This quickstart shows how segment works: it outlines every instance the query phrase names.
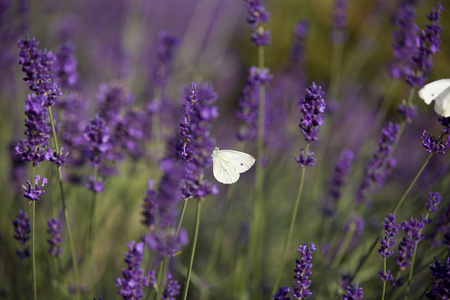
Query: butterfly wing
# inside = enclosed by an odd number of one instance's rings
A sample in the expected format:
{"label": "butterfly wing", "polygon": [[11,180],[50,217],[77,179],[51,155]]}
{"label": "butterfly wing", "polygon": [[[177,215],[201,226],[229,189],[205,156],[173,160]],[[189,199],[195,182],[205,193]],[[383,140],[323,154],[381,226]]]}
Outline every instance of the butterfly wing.
{"label": "butterfly wing", "polygon": [[213,173],[215,178],[220,182],[224,184],[231,184],[237,182],[240,176],[233,162],[229,160],[224,156],[221,156],[219,152],[215,155],[213,155]]}
{"label": "butterfly wing", "polygon": [[418,93],[420,98],[423,99],[426,104],[429,104],[434,100],[439,97],[441,93],[446,92],[450,92],[450,79],[441,79],[430,83],[426,85],[421,89],[420,89]]}
{"label": "butterfly wing", "polygon": [[435,104],[434,108],[436,113],[444,117],[450,117],[450,86],[449,86],[442,92],[437,96],[435,100]]}
{"label": "butterfly wing", "polygon": [[255,162],[255,158],[252,156],[246,153],[238,151],[232,150],[220,150],[218,154],[218,156],[222,158],[224,161],[228,161],[234,165],[237,172],[242,173],[248,170],[252,167]]}

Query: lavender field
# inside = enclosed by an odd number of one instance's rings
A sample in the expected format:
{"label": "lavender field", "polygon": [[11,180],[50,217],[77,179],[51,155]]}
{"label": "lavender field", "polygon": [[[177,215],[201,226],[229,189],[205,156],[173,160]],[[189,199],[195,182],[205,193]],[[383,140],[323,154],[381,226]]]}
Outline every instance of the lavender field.
{"label": "lavender field", "polygon": [[260,0],[136,0],[58,1],[0,0],[0,154],[5,160],[0,166],[0,186],[3,202],[0,215],[0,299],[245,299],[450,299],[450,153],[450,32],[450,5],[449,1],[389,0],[264,1]]}

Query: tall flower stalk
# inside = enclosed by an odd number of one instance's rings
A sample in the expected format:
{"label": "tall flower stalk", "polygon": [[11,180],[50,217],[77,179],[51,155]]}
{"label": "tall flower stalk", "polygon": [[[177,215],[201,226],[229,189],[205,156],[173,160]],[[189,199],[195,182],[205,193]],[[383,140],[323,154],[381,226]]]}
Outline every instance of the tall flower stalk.
{"label": "tall flower stalk", "polygon": [[302,193],[306,166],[313,166],[315,162],[314,154],[309,149],[311,142],[318,140],[318,134],[320,130],[319,126],[324,125],[323,114],[325,110],[325,103],[323,97],[324,93],[321,87],[319,87],[314,83],[306,90],[306,94],[304,98],[300,99],[299,103],[301,107],[302,118],[301,118],[299,126],[307,144],[306,145],[306,149],[300,149],[300,155],[295,157],[295,159],[301,168],[301,173],[297,195],[292,212],[289,228],[284,242],[281,256],[272,290],[272,294],[274,294],[279,285],[280,280],[283,268],[285,264],[286,254],[291,240],[300,201]]}

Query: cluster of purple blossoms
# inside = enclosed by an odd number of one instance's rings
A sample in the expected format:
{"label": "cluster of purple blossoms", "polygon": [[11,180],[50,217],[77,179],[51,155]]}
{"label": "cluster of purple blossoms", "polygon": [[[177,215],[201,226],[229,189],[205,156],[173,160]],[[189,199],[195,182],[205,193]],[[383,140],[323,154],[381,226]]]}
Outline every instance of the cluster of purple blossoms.
{"label": "cluster of purple blossoms", "polygon": [[283,286],[285,287],[279,287],[279,288],[276,292],[272,297],[273,298],[276,300],[290,300],[290,297],[288,296],[290,292],[290,288],[287,286]]}
{"label": "cluster of purple blossoms", "polygon": [[427,203],[425,205],[427,210],[431,212],[437,211],[438,207],[441,202],[442,198],[439,193],[440,192],[430,192],[429,195]]}
{"label": "cluster of purple blossoms", "polygon": [[424,236],[421,232],[429,221],[429,219],[424,219],[424,215],[421,215],[420,220],[415,218],[411,217],[410,221],[403,221],[400,226],[402,230],[404,230],[406,235],[398,245],[398,255],[395,259],[401,270],[405,270],[405,268],[411,265],[411,261],[407,260],[413,257],[414,250],[418,242],[424,239]]}
{"label": "cluster of purple blossoms", "polygon": [[450,143],[450,136],[448,136],[442,135],[440,139],[435,138],[435,137],[428,133],[428,135],[426,130],[424,130],[421,136],[422,142],[423,142],[423,146],[426,150],[428,153],[433,154],[437,153],[440,154],[445,154],[445,150],[446,150]]}
{"label": "cluster of purple blossoms", "polygon": [[244,0],[247,10],[247,21],[253,29],[251,37],[252,43],[256,46],[264,46],[270,44],[270,30],[264,30],[263,25],[268,22],[269,16],[270,18],[270,13],[266,10],[262,3],[262,0]]}
{"label": "cluster of purple blossoms", "polygon": [[293,292],[291,292],[294,297],[298,299],[308,298],[313,294],[308,289],[311,283],[308,279],[311,274],[312,274],[311,270],[312,266],[311,259],[312,261],[312,250],[316,250],[315,246],[312,242],[308,250],[306,244],[300,245],[298,250],[301,254],[300,260],[296,258],[296,266],[294,278],[297,284],[293,286]]}
{"label": "cluster of purple blossoms", "polygon": [[105,120],[97,115],[95,119],[91,119],[86,128],[84,132],[84,136],[86,141],[89,146],[88,151],[89,163],[91,166],[98,167],[100,164],[107,156],[112,147],[110,140],[109,129],[106,124]]}
{"label": "cluster of purple blossoms", "polygon": [[176,300],[176,296],[179,295],[181,287],[181,285],[179,285],[177,280],[172,280],[172,275],[169,273],[168,273],[166,281],[166,286],[165,288],[161,299],[164,300]]}
{"label": "cluster of purple blossoms", "polygon": [[[394,237],[398,232],[400,225],[396,225],[396,216],[392,214],[389,214],[388,218],[385,218],[384,228],[385,230],[385,237],[382,239],[380,239],[381,247],[378,251],[383,258],[386,258],[393,255],[395,251],[389,251],[389,248],[394,246],[396,243]],[[390,270],[382,270],[378,272],[382,282],[389,281],[394,283],[394,278],[391,274]]]}
{"label": "cluster of purple blossoms", "polygon": [[51,128],[48,123],[48,114],[47,109],[42,106],[45,97],[41,95],[28,94],[25,103],[25,112],[26,118],[25,123],[26,131],[25,129],[26,140],[19,141],[15,148],[15,153],[21,156],[23,161],[29,161],[33,162],[33,165],[37,165],[45,159],[45,155],[48,150],[46,147],[49,143],[49,135],[51,132]]}
{"label": "cluster of purple blossoms", "polygon": [[182,192],[184,199],[192,197],[204,197],[210,194],[214,194],[218,193],[217,186],[210,183],[204,178],[204,169],[212,164],[212,159],[210,154],[215,145],[215,141],[210,132],[212,122],[218,115],[218,107],[212,105],[218,96],[213,90],[211,85],[206,83],[198,85],[192,83],[189,90],[186,93],[184,108],[184,116],[178,131],[180,138],[176,144],[177,156],[185,161],[185,183],[182,187]]}
{"label": "cluster of purple blossoms", "polygon": [[27,183],[28,187],[27,187],[23,185],[23,187],[25,191],[23,193],[23,197],[28,198],[30,202],[35,201],[40,201],[39,197],[46,192],[42,189],[47,183],[47,178],[43,177],[41,182],[40,184],[41,179],[40,175],[36,175],[35,177],[34,188],[32,183],[31,182],[27,180],[26,184]]}
{"label": "cluster of purple blossoms", "polygon": [[56,79],[61,87],[70,87],[75,85],[78,80],[77,64],[77,60],[73,52],[75,47],[69,42],[66,42],[59,47],[56,54],[56,63],[54,67],[54,71]]}
{"label": "cluster of purple blossoms", "polygon": [[[144,110],[138,110],[130,109],[120,118],[114,130],[113,140],[115,141],[115,151],[126,150],[127,152],[132,158],[137,159],[145,156],[146,154],[144,143],[151,139],[152,118],[148,111]],[[122,156],[115,155],[116,158],[121,159]]]}
{"label": "cluster of purple blossoms", "polygon": [[175,47],[178,45],[179,41],[176,37],[171,35],[164,31],[159,31],[159,43],[157,47],[157,64],[154,69],[153,78],[155,85],[162,88],[166,86],[170,73],[170,65],[172,61],[174,54]]}
{"label": "cluster of purple blossoms", "polygon": [[157,193],[153,188],[154,179],[153,181],[152,179],[148,181],[148,188],[146,197],[143,199],[142,210],[143,208],[142,214],[145,218],[140,222],[143,224],[147,227],[151,229],[154,225],[156,220],[156,207],[157,209],[156,199]]}
{"label": "cluster of purple blossoms", "polygon": [[449,133],[450,135],[450,117],[441,117],[438,119],[441,124],[444,128],[443,129],[443,133],[448,135]]}
{"label": "cluster of purple blossoms", "polygon": [[309,21],[305,20],[303,21],[299,21],[296,25],[294,29],[294,40],[291,46],[290,55],[290,60],[294,68],[298,66],[303,60],[305,56],[305,46],[307,35],[310,25]]}
{"label": "cluster of purple blossoms", "polygon": [[432,299],[447,299],[448,295],[450,295],[450,257],[445,258],[441,261],[438,261],[435,256],[435,262],[430,265],[431,274],[429,275],[433,278],[433,282],[431,290],[426,292],[427,298]]}
{"label": "cluster of purple blossoms", "polygon": [[54,216],[52,219],[47,221],[48,228],[47,231],[50,234],[51,238],[46,240],[48,243],[50,247],[49,248],[49,253],[54,256],[58,258],[62,251],[62,249],[60,245],[62,241],[61,235],[62,229],[62,221],[57,219]]}
{"label": "cluster of purple blossoms", "polygon": [[411,122],[417,115],[417,106],[413,105],[409,105],[405,103],[407,102],[403,100],[402,103],[397,106],[397,111],[403,118],[405,120],[408,122]]}
{"label": "cluster of purple blossoms", "polygon": [[358,203],[364,202],[369,205],[372,194],[383,185],[392,168],[395,166],[396,162],[392,155],[392,148],[397,138],[399,128],[399,124],[389,122],[387,126],[382,129],[382,136],[379,140],[377,151],[369,163],[367,164],[364,172],[365,176],[362,182],[356,199]]}
{"label": "cluster of purple blossoms", "polygon": [[342,43],[346,40],[346,36],[345,29],[347,25],[348,14],[347,10],[348,10],[348,0],[335,0],[332,12],[332,17],[331,17],[333,25],[333,30],[331,34],[331,40],[335,43]]}
{"label": "cluster of purple blossoms", "polygon": [[301,128],[301,131],[305,138],[305,141],[309,143],[318,140],[317,135],[320,131],[319,126],[324,124],[323,118],[323,114],[325,110],[325,103],[323,97],[324,93],[321,87],[316,86],[313,82],[310,87],[306,89],[306,93],[305,97],[299,100],[299,104],[301,107],[301,112],[303,116],[300,121],[299,127]]}
{"label": "cluster of purple blossoms", "polygon": [[30,219],[28,218],[26,213],[20,210],[17,216],[12,222],[14,229],[15,235],[14,233],[14,237],[20,244],[23,250],[16,249],[16,253],[19,258],[23,259],[30,256],[30,246],[24,246],[30,238],[29,234],[30,234],[31,230]]}
{"label": "cluster of purple blossoms", "polygon": [[343,294],[342,299],[345,300],[363,300],[363,289],[358,287],[358,283],[355,283],[355,285],[352,289],[351,285],[347,286],[347,294]]}
{"label": "cluster of purple blossoms", "polygon": [[301,167],[308,166],[312,166],[315,164],[316,160],[312,151],[308,151],[307,157],[305,154],[305,150],[304,149],[300,149],[300,153],[299,156],[294,156],[294,158]]}
{"label": "cluster of purple blossoms", "polygon": [[53,78],[53,65],[56,60],[56,56],[51,51],[43,50],[39,50],[37,47],[39,43],[34,37],[27,36],[25,40],[21,39],[18,44],[19,50],[19,62],[22,66],[22,70],[26,75],[23,80],[29,85],[30,90],[34,91],[38,95],[43,95],[43,106],[48,107],[52,105],[62,93]]}
{"label": "cluster of purple blossoms", "polygon": [[96,97],[96,101],[98,106],[99,116],[104,119],[110,128],[114,128],[115,127],[124,108],[133,102],[133,98],[131,94],[127,93],[124,86],[120,83],[116,81],[112,81],[109,85],[104,83],[100,84],[98,90]]}
{"label": "cluster of purple blossoms", "polygon": [[322,210],[324,214],[328,216],[335,217],[337,212],[337,203],[341,196],[341,190],[345,183],[347,177],[350,171],[351,164],[354,158],[354,154],[350,149],[346,149],[342,151],[339,160],[335,166],[329,185],[329,190],[328,194],[325,198],[323,203]]}
{"label": "cluster of purple blossoms", "polygon": [[249,75],[246,81],[239,100],[239,108],[236,114],[236,116],[244,122],[244,123],[237,134],[237,138],[242,141],[247,141],[256,137],[258,128],[258,123],[259,92],[260,88],[268,83],[272,78],[267,68],[262,69],[252,66],[249,70]]}
{"label": "cluster of purple blossoms", "polygon": [[427,15],[428,20],[432,23],[425,26],[425,30],[421,30],[421,32],[418,43],[418,48],[415,55],[412,57],[412,61],[416,71],[406,76],[406,82],[410,85],[416,87],[421,87],[424,85],[426,77],[432,67],[432,63],[433,55],[440,50],[440,34],[442,31],[442,26],[438,25],[441,11],[443,8],[439,2],[437,10],[433,7],[433,11]]}
{"label": "cluster of purple blossoms", "polygon": [[148,286],[149,282],[147,276],[143,275],[144,271],[140,267],[141,262],[143,258],[144,252],[144,243],[140,242],[131,241],[127,245],[129,252],[125,254],[125,262],[127,265],[127,267],[122,269],[122,278],[118,277],[116,281],[116,286],[121,288],[119,293],[124,299],[128,300],[139,299],[145,296],[143,289],[143,285]]}

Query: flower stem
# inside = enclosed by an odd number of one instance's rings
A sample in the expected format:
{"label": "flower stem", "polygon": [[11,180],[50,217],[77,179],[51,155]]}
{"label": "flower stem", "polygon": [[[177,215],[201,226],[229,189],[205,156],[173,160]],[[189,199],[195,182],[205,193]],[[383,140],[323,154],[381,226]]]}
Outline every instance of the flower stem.
{"label": "flower stem", "polygon": [[36,300],[37,298],[37,292],[36,273],[36,260],[35,256],[36,252],[35,245],[35,235],[36,215],[36,206],[35,202],[37,201],[32,201],[32,263],[33,283],[33,299]]}
{"label": "flower stem", "polygon": [[182,210],[180,215],[178,225],[177,225],[175,237],[178,237],[179,229],[180,231],[181,226],[185,213],[188,201],[186,198],[183,202]]}
{"label": "flower stem", "polygon": [[[382,300],[386,299],[385,298],[385,296],[386,286],[387,281],[386,279],[383,283]],[[384,257],[383,260],[383,276],[386,275],[386,257]]]}
{"label": "flower stem", "polygon": [[[292,213],[289,229],[283,245],[282,252],[275,279],[271,294],[275,294],[276,290],[278,289],[281,276],[283,268],[285,264],[286,253],[290,243],[295,223],[299,205],[300,202],[305,174],[305,166],[302,166],[297,196]],[[305,153],[305,160],[307,159],[309,148],[309,143],[307,143]]]}
{"label": "flower stem", "polygon": [[192,247],[191,255],[188,269],[186,278],[184,291],[183,296],[183,300],[186,300],[188,292],[190,280],[192,269],[195,253],[198,236],[199,226],[200,222],[201,204],[203,200],[203,198],[198,198],[197,201],[196,211],[195,224],[194,237]]}
{"label": "flower stem", "polygon": [[[71,232],[68,212],[65,200],[65,196],[62,177],[61,166],[57,166],[58,175],[60,191],[65,222],[66,228],[69,244],[73,265],[76,284],[76,298],[80,300],[80,281],[74,245]],[[55,146],[55,150],[57,155],[58,155],[59,150],[53,118],[52,113],[51,107],[48,107],[48,111],[50,122],[52,129],[52,134]]]}

